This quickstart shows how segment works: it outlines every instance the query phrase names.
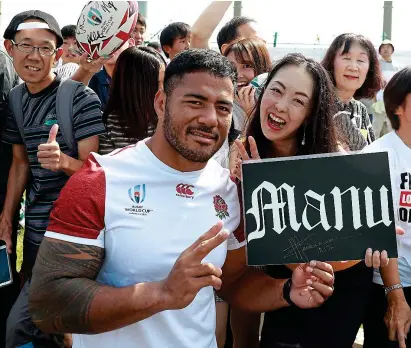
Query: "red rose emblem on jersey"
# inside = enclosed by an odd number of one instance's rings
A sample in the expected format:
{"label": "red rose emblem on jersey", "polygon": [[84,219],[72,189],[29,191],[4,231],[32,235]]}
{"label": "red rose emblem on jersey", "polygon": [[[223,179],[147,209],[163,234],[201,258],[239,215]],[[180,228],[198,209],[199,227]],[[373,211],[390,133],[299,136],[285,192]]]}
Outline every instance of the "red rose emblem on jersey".
{"label": "red rose emblem on jersey", "polygon": [[226,203],[222,197],[218,195],[215,195],[213,199],[214,207],[216,212],[217,212],[216,216],[220,218],[221,220],[226,218],[229,217],[228,208],[227,204]]}

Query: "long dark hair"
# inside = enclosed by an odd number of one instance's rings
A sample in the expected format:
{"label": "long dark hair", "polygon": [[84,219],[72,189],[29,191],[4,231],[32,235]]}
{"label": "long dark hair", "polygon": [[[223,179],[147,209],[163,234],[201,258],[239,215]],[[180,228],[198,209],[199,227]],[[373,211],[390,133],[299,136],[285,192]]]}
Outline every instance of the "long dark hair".
{"label": "long dark hair", "polygon": [[[332,118],[335,113],[335,99],[334,88],[328,75],[324,68],[317,62],[300,54],[289,54],[275,62],[256,104],[255,111],[246,132],[247,138],[252,135],[256,141],[261,158],[269,158],[273,157],[272,149],[273,145],[271,141],[265,137],[262,131],[260,117],[260,108],[262,99],[271,80],[281,68],[291,65],[299,67],[304,67],[311,76],[314,82],[311,111],[304,123],[299,129],[297,135],[297,142],[299,146],[297,153],[299,155],[329,153],[338,151],[336,131]],[[305,132],[305,144],[302,146],[302,140]],[[247,140],[246,145],[247,150],[249,151],[249,144]]]}
{"label": "long dark hair", "polygon": [[157,123],[157,116],[154,107],[154,99],[159,87],[159,72],[164,63],[157,57],[158,53],[153,49],[150,51],[146,48],[142,50],[136,47],[130,47],[120,54],[117,60],[114,72],[110,91],[110,95],[103,116],[104,123],[107,124],[108,116],[113,114],[117,116],[121,125],[123,126],[124,135],[128,138],[136,141],[144,138],[148,136],[148,131],[151,126],[155,127]]}
{"label": "long dark hair", "polygon": [[233,52],[237,61],[242,64],[248,64],[253,67],[256,76],[269,72],[271,69],[272,65],[269,53],[267,47],[266,43],[260,39],[256,38],[242,38],[232,42],[225,50],[224,55],[227,57],[229,53]]}
{"label": "long dark hair", "polygon": [[372,99],[381,88],[383,79],[381,74],[379,60],[375,49],[371,41],[364,36],[351,33],[346,33],[338,36],[333,40],[324,57],[321,64],[327,70],[335,87],[336,84],[334,76],[334,61],[337,53],[343,45],[344,46],[342,54],[347,54],[353,44],[357,43],[367,51],[369,60],[369,69],[363,85],[355,92],[354,97],[355,99],[368,98]]}

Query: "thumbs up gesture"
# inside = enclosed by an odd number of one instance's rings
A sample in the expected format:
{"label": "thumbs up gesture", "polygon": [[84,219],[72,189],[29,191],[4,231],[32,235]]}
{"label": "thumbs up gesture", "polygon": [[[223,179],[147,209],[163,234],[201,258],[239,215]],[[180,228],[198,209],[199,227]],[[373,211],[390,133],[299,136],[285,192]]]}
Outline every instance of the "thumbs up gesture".
{"label": "thumbs up gesture", "polygon": [[52,171],[59,171],[62,167],[62,158],[64,154],[61,153],[59,145],[56,140],[57,135],[59,126],[55,123],[50,130],[49,137],[47,142],[39,145],[37,154],[38,160],[41,165],[41,167]]}

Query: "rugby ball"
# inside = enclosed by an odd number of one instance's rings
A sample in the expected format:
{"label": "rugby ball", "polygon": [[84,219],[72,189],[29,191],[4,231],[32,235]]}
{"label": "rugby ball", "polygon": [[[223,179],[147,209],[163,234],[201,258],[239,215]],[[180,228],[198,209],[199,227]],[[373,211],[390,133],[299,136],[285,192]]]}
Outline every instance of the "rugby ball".
{"label": "rugby ball", "polygon": [[93,59],[108,56],[112,54],[124,44],[129,38],[136,24],[138,13],[138,6],[137,1],[90,1],[83,9],[77,22],[76,33],[77,46],[81,52],[85,52]]}

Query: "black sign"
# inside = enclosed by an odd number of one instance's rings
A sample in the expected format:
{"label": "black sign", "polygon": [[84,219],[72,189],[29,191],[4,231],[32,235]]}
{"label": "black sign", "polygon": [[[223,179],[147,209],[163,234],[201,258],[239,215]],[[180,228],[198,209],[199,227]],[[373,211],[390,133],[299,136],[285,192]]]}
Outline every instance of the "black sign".
{"label": "black sign", "polygon": [[287,264],[305,262],[312,260],[329,261],[359,260],[364,258],[366,249],[370,247],[378,251],[386,250],[389,257],[397,258],[397,250],[388,157],[386,152],[379,153],[344,155],[340,154],[293,157],[244,162],[242,169],[243,173],[243,199],[246,230],[248,265]]}

